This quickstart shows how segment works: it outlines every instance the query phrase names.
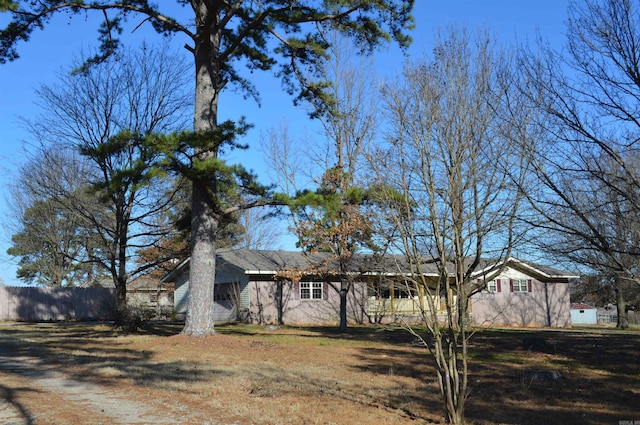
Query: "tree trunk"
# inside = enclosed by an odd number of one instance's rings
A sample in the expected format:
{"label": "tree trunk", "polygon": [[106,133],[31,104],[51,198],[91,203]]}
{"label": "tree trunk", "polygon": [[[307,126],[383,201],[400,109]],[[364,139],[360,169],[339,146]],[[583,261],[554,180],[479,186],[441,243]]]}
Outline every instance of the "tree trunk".
{"label": "tree trunk", "polygon": [[276,281],[277,289],[276,295],[277,317],[277,325],[284,325],[284,282],[280,281]]}
{"label": "tree trunk", "polygon": [[116,291],[116,309],[119,314],[126,312],[127,304],[127,295],[126,280],[119,279],[114,282]]}
{"label": "tree trunk", "polygon": [[339,331],[346,331],[348,326],[347,317],[347,304],[348,286],[345,287],[345,282],[341,283],[341,288],[339,292],[340,300],[340,310],[339,312],[340,320]]}
{"label": "tree trunk", "polygon": [[[216,192],[215,175],[193,182],[192,197],[189,290],[187,317],[182,334],[192,336],[203,336],[215,334],[213,311],[215,300],[214,296],[216,240],[219,218],[213,206]],[[216,60],[219,49],[218,16],[211,17],[206,5],[202,3],[195,6],[197,19],[195,50],[196,83],[194,113],[194,132],[199,133],[211,132],[217,128],[217,115],[219,87],[219,65]],[[213,143],[209,150],[203,149],[197,153],[200,160],[217,157],[217,144]]]}
{"label": "tree trunk", "polygon": [[185,335],[202,337],[215,334],[213,311],[215,302],[214,293],[216,255],[216,246],[217,222],[210,206],[205,200],[206,196],[198,185],[194,185],[192,201],[192,222],[189,285],[188,306],[185,327],[182,332]]}
{"label": "tree trunk", "polygon": [[131,315],[127,305],[127,296],[126,279],[117,278],[114,282],[116,291],[115,322],[114,323],[115,327],[127,332],[137,332],[138,324],[134,317]]}
{"label": "tree trunk", "polygon": [[617,282],[615,292],[616,296],[617,318],[617,328],[622,329],[629,329],[628,313],[626,308],[627,304],[624,296],[624,292],[620,282]]}
{"label": "tree trunk", "polygon": [[117,209],[120,223],[117,224],[118,233],[117,240],[118,258],[116,266],[117,271],[116,286],[116,298],[118,311],[123,313],[128,318],[127,293],[126,285],[127,281],[127,275],[126,271],[127,261],[128,232],[128,228],[126,224],[129,219],[129,215],[124,212],[124,208],[120,206]]}
{"label": "tree trunk", "polygon": [[462,287],[458,292],[457,304],[458,318],[457,316],[458,322],[457,327],[460,332],[465,329],[470,322],[469,311],[468,312],[469,304],[469,299],[466,294],[466,292]]}
{"label": "tree trunk", "polygon": [[466,398],[466,394],[461,392],[461,376],[458,370],[458,356],[457,343],[451,329],[448,329],[448,335],[444,335],[437,332],[434,333],[434,354],[437,366],[437,372],[441,393],[443,398],[444,414],[446,418],[446,423],[457,424],[464,424],[464,410]]}

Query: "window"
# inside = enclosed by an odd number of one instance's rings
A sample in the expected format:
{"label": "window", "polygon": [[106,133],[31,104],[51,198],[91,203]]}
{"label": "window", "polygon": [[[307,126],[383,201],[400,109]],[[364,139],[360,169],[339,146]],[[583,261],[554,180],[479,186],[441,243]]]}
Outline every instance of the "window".
{"label": "window", "polygon": [[512,279],[511,282],[512,288],[512,292],[531,292],[530,287],[530,281],[526,279]]}
{"label": "window", "polygon": [[300,299],[319,299],[317,300],[323,299],[323,284],[320,282],[300,282]]}
{"label": "window", "polygon": [[485,289],[488,293],[497,293],[501,292],[501,279],[496,279],[486,282],[486,286]]}
{"label": "window", "polygon": [[497,282],[494,280],[487,282],[487,291],[491,293],[499,292],[498,291],[498,289]]}

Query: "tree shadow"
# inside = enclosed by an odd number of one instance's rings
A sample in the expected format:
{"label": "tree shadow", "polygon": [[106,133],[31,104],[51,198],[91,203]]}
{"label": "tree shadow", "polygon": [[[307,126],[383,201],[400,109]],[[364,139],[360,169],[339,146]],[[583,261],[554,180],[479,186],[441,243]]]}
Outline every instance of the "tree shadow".
{"label": "tree shadow", "polygon": [[[470,393],[467,405],[467,419],[472,423],[544,424],[549,423],[584,424],[613,423],[640,418],[637,400],[640,393],[640,366],[635,355],[640,348],[640,334],[597,331],[484,329],[476,332],[471,339],[469,369]],[[384,385],[374,385],[322,375],[310,380],[307,375],[294,373],[298,369],[270,363],[262,364],[258,356],[250,372],[252,387],[248,396],[268,397],[289,393],[303,396],[326,395],[364,405],[397,411],[404,416],[428,422],[440,420],[443,408],[432,359],[427,348],[416,343],[416,338],[405,330],[397,327],[352,327],[341,333],[336,327],[281,327],[270,330],[263,327],[234,324],[217,325],[219,333],[255,340],[282,341],[288,338],[295,344],[308,344],[302,340],[309,337],[316,346],[342,344],[354,347],[353,358],[348,367],[358,376],[384,381]],[[192,384],[215,381],[219,377],[237,373],[184,360],[161,361],[154,352],[137,350],[129,339],[111,327],[80,324],[22,324],[6,328],[0,335],[0,360],[9,356],[16,365],[22,355],[33,363],[27,368],[0,368],[5,372],[33,378],[50,370],[61,372],[71,379],[108,386],[117,385],[120,377],[141,386],[187,392]],[[158,323],[144,330],[150,336],[172,337],[182,329],[180,324],[165,325]],[[560,372],[561,379],[542,381],[527,378],[527,370],[547,369]],[[17,392],[33,389],[0,387],[5,400],[15,401]],[[527,348],[522,342],[526,339],[544,339],[546,350]],[[29,412],[22,406],[25,419]]]}
{"label": "tree shadow", "polygon": [[[592,334],[563,330],[542,330],[534,331],[512,330],[486,330],[478,333],[474,338],[471,349],[470,380],[472,389],[467,409],[468,417],[487,423],[545,424],[551,423],[584,424],[617,423],[622,420],[633,420],[640,417],[637,401],[638,395],[635,390],[640,384],[640,367],[632,353],[637,353],[640,346],[640,336],[631,334],[613,335],[602,332]],[[533,370],[556,370],[560,375],[559,379],[543,380],[532,378],[527,374]],[[532,348],[526,349],[525,339],[540,339],[546,342],[542,349]]]}
{"label": "tree shadow", "polygon": [[138,334],[161,337],[168,337],[180,334],[184,326],[184,322],[145,322],[142,327],[137,333]]}
{"label": "tree shadow", "polygon": [[[211,368],[197,368],[193,363],[185,361],[154,361],[154,352],[135,349],[129,346],[130,342],[124,338],[113,338],[123,334],[108,326],[99,327],[82,324],[48,324],[44,326],[36,324],[22,324],[13,329],[6,329],[0,335],[0,371],[30,378],[47,377],[47,373],[56,372],[62,373],[68,379],[97,384],[108,387],[119,384],[112,378],[130,379],[134,384],[183,391],[192,384],[205,381],[228,372]],[[173,335],[176,329],[172,328],[161,331],[156,327],[149,332]]]}
{"label": "tree shadow", "polygon": [[[21,387],[13,388],[0,384],[0,403],[4,402],[9,405],[9,410],[15,410],[20,417],[12,419],[20,419],[22,424],[29,425],[34,425],[37,423],[27,408],[17,400],[17,394],[24,392],[33,392],[38,390],[27,387]],[[3,408],[2,410],[6,413],[7,409]]]}
{"label": "tree shadow", "polygon": [[[419,376],[424,376],[430,365],[424,365],[429,352],[415,337],[405,330],[396,326],[353,326],[342,332],[337,326],[283,326],[275,330],[236,324],[230,324],[218,328],[221,333],[242,337],[263,338],[291,338],[325,340],[333,340],[332,344],[355,343],[359,346],[363,343],[376,342],[375,346],[360,349],[356,351],[355,365],[351,367],[355,372],[373,375],[389,384],[387,393],[383,395],[377,393],[373,388],[364,392],[360,381],[357,388],[350,388],[338,385],[334,378],[314,379],[312,389],[304,377],[287,376],[288,386],[301,390],[301,395],[328,395],[355,403],[398,412],[402,415],[411,419],[433,421],[433,414],[424,415],[424,411],[433,412],[441,412],[441,408],[439,391],[433,379],[426,385],[420,385],[422,391],[414,391],[407,388],[407,381]],[[271,381],[268,396],[279,395]],[[264,372],[264,379],[274,374]],[[322,345],[322,340],[313,343]],[[260,387],[263,392],[266,385]]]}
{"label": "tree shadow", "polygon": [[[640,349],[640,334],[629,333],[587,332],[560,330],[485,329],[477,332],[470,340],[469,385],[470,391],[467,406],[467,417],[471,423],[487,424],[491,423],[538,424],[558,423],[569,424],[587,424],[616,423],[640,418],[640,408],[637,403],[640,385],[640,366],[635,355]],[[403,377],[423,380],[420,389],[406,389],[401,392],[388,394],[380,403],[388,408],[401,409],[409,416],[432,421],[434,412],[444,411],[436,379],[434,362],[427,348],[416,343],[416,339],[405,330],[387,327],[357,327],[341,332],[334,327],[302,327],[285,329],[283,335],[297,331],[306,338],[325,338],[349,341],[375,341],[389,343],[386,347],[375,346],[359,349],[355,370],[374,374],[382,379],[391,380]],[[539,369],[558,371],[561,377],[556,380],[541,380],[529,377],[528,372]],[[527,347],[524,341],[528,339],[545,341],[544,347]],[[244,330],[245,336],[251,332]]]}

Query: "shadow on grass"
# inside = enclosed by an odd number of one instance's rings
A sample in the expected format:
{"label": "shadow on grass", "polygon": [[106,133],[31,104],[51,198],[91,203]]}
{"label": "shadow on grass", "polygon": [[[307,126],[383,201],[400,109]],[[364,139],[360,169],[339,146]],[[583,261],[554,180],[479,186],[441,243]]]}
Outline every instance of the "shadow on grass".
{"label": "shadow on grass", "polygon": [[[552,423],[573,424],[616,424],[624,420],[637,420],[640,416],[640,409],[637,403],[639,393],[635,390],[640,386],[640,366],[635,353],[640,349],[640,336],[634,333],[614,334],[603,331],[589,333],[566,330],[486,330],[475,334],[471,346],[470,385],[472,390],[467,411],[470,417],[493,423],[544,424]],[[533,370],[551,370],[561,373],[561,379],[544,381],[529,378],[526,372]],[[524,349],[523,340],[530,338],[544,340],[548,349],[541,352]]]}
{"label": "shadow on grass", "polygon": [[146,322],[143,328],[139,330],[138,334],[148,335],[162,337],[167,337],[177,335],[181,332],[184,327],[184,323],[176,322]]}
{"label": "shadow on grass", "polygon": [[[544,424],[614,424],[626,420],[640,420],[640,365],[637,354],[640,350],[640,335],[636,333],[613,333],[605,331],[480,330],[472,338],[470,344],[468,418],[471,423]],[[372,380],[384,380],[385,386],[369,385],[365,382],[346,383],[329,375],[312,380],[289,371],[286,365],[261,364],[258,355],[252,367],[250,396],[272,397],[285,393],[303,396],[325,395],[362,404],[401,411],[406,416],[425,422],[433,421],[443,409],[435,373],[434,362],[428,350],[417,345],[414,337],[401,328],[371,326],[353,327],[342,333],[335,327],[282,327],[278,329],[238,324],[217,325],[218,333],[259,342],[272,342],[286,350],[289,345],[329,346],[342,345],[353,347],[354,359],[348,367]],[[127,336],[107,326],[77,324],[51,325],[6,326],[0,334],[0,357],[7,351],[13,356],[27,356],[34,359],[36,368],[53,368],[74,379],[110,385],[113,377],[129,379],[136,384],[184,391],[191,384],[205,382],[230,373],[214,367],[199,368],[194,362],[173,360],[162,362],[156,360],[153,352],[136,350]],[[144,338],[169,337],[180,333],[182,324],[149,324],[141,333]],[[526,370],[556,370],[562,375],[559,380],[539,381],[526,378]],[[544,352],[524,349],[524,338],[543,339],[549,349]],[[37,389],[0,387],[0,396],[10,403],[15,402],[15,392]],[[29,419],[29,413],[23,408],[24,417]]]}
{"label": "shadow on grass", "polygon": [[[616,424],[620,421],[640,420],[640,365],[637,354],[640,350],[640,335],[636,332],[619,333],[608,330],[579,331],[569,330],[544,330],[494,329],[478,331],[471,339],[469,349],[469,396],[467,404],[467,416],[470,422],[482,424],[500,423],[517,424]],[[356,341],[373,343],[358,350],[356,370],[372,373],[381,379],[392,380],[398,377],[414,378],[424,382],[419,390],[407,389],[399,394],[389,394],[381,403],[388,407],[402,409],[411,416],[418,418],[433,417],[423,412],[438,412],[443,410],[435,373],[434,361],[427,349],[416,345],[415,338],[403,329],[385,327],[353,327],[342,333],[336,327],[286,327],[273,331],[266,331],[262,328],[239,325],[222,328],[221,332],[242,337],[279,338],[311,338],[321,345],[323,339],[338,344]],[[533,379],[526,373],[534,370],[548,370],[560,372],[561,379],[544,381]],[[544,341],[543,349],[528,348],[524,341],[533,339]],[[414,411],[404,406],[419,406]]]}
{"label": "shadow on grass", "polygon": [[[17,400],[17,395],[21,393],[35,391],[31,388],[19,387],[13,388],[0,384],[0,404],[3,401],[8,404],[8,408],[3,406],[0,410],[6,415],[11,415],[15,417],[11,418],[6,416],[2,419],[8,420],[11,419],[10,423],[16,423],[18,420],[21,424],[30,425],[35,425],[35,420],[27,408]],[[13,410],[14,414],[11,413]]]}
{"label": "shadow on grass", "polygon": [[227,324],[217,326],[217,330],[221,333],[228,335],[260,337],[265,337],[277,335],[282,337],[286,336],[300,338],[305,338],[324,339],[336,341],[348,341],[365,342],[386,343],[404,345],[416,345],[416,338],[402,328],[395,326],[354,326],[350,327],[345,331],[340,331],[337,326],[280,326],[273,328],[268,327],[235,323],[225,323]]}
{"label": "shadow on grass", "polygon": [[[155,361],[153,351],[138,350],[130,346],[133,341],[128,339],[127,335],[117,331],[108,326],[63,323],[65,324],[23,324],[3,329],[0,335],[0,370],[6,373],[38,378],[38,372],[54,371],[61,372],[70,379],[108,386],[114,384],[114,378],[130,379],[136,385],[153,386],[184,391],[191,384],[208,380],[226,373],[212,368],[203,370],[193,363],[184,361]],[[172,327],[163,327],[158,324],[158,328],[147,331],[148,335],[174,335],[178,332]],[[16,364],[16,359],[23,359],[21,367],[11,366]]]}

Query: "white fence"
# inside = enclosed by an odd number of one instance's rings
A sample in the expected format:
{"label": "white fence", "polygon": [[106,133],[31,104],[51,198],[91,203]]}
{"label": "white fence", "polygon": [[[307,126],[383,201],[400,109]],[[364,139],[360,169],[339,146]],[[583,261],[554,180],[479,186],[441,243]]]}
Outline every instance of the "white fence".
{"label": "white fence", "polygon": [[113,307],[115,300],[115,290],[107,288],[60,288],[38,287],[10,287],[0,286],[0,320],[31,321],[85,320],[107,320],[112,319]]}
{"label": "white fence", "polygon": [[[618,319],[617,313],[614,309],[611,313],[603,313],[599,312],[597,316],[597,324],[616,324]],[[627,316],[629,324],[637,325],[640,324],[640,312],[629,311]]]}

